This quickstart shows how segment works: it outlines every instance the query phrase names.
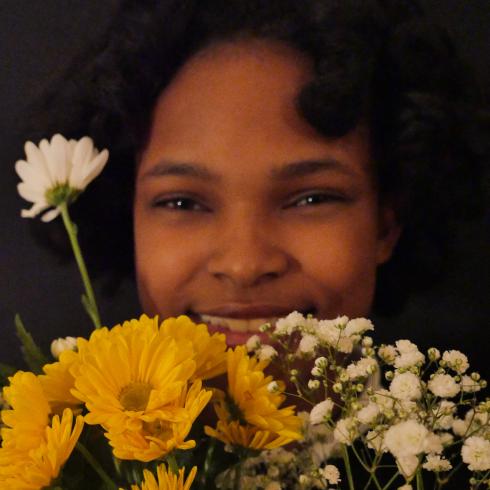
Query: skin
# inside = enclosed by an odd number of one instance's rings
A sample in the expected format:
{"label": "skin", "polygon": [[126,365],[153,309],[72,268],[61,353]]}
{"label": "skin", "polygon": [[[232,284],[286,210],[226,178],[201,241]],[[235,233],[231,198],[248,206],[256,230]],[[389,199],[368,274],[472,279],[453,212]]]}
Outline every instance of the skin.
{"label": "skin", "polygon": [[373,301],[377,266],[389,259],[399,233],[391,208],[380,207],[373,174],[367,129],[360,127],[340,139],[327,139],[316,132],[298,113],[295,107],[297,94],[312,76],[309,60],[293,49],[278,43],[249,40],[212,46],[189,60],[158,99],[147,144],[141,156],[137,172],[134,205],[134,233],[138,290],[143,311],[164,317],[187,313],[194,315],[201,313],[240,318],[281,316],[293,310],[310,311],[320,318],[331,318],[343,314],[353,317],[368,315]]}

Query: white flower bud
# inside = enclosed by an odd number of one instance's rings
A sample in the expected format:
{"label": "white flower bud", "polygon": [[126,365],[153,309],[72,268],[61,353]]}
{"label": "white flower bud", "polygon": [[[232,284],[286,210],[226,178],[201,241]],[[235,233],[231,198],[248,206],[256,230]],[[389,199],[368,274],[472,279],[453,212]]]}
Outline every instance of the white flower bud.
{"label": "white flower bud", "polygon": [[270,393],[275,393],[279,391],[279,386],[277,382],[276,381],[272,381],[267,385],[267,389],[269,392]]}
{"label": "white flower bud", "polygon": [[326,368],[328,364],[328,360],[324,357],[317,357],[319,358],[315,359],[315,366],[321,368]]}
{"label": "white flower bud", "polygon": [[373,343],[373,339],[370,337],[368,336],[364,336],[362,340],[362,346],[365,347],[372,347]]}
{"label": "white flower bud", "polygon": [[263,345],[258,349],[257,354],[259,360],[264,361],[268,361],[277,356],[278,354],[274,347],[273,347],[269,345]]}
{"label": "white flower bud", "polygon": [[69,336],[65,338],[59,338],[52,341],[51,346],[51,352],[54,358],[57,360],[63,351],[70,350],[76,351],[77,347],[77,338]]}
{"label": "white flower bud", "polygon": [[314,366],[311,371],[311,374],[314,376],[321,376],[323,372],[322,369],[316,366]]}
{"label": "white flower bud", "polygon": [[265,323],[259,327],[259,331],[263,333],[264,333],[272,329],[272,327],[270,323]]}
{"label": "white flower bud", "polygon": [[260,347],[261,345],[261,341],[259,336],[257,335],[253,335],[247,340],[246,345],[247,351],[250,352],[254,351]]}
{"label": "white flower bud", "polygon": [[319,388],[320,386],[320,382],[321,381],[317,380],[310,379],[308,382],[308,388],[312,390],[315,390]]}
{"label": "white flower bud", "polygon": [[301,474],[299,477],[299,483],[304,486],[309,484],[311,480],[312,479],[308,476],[304,474]]}
{"label": "white flower bud", "polygon": [[429,360],[433,361],[437,361],[441,356],[440,352],[437,348],[433,347],[431,348],[429,348],[427,352],[428,354]]}

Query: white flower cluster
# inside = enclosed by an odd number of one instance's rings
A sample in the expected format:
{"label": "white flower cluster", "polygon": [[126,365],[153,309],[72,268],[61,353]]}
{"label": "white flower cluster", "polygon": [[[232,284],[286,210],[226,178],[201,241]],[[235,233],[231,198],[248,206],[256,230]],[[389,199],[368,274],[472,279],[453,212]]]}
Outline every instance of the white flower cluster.
{"label": "white flower cluster", "polygon": [[[442,352],[433,347],[424,353],[410,340],[399,340],[392,345],[373,346],[373,339],[365,334],[374,328],[370,321],[362,318],[350,319],[344,316],[329,320],[320,320],[294,312],[267,329],[273,343],[279,344],[286,354],[277,358],[289,380],[295,385],[299,397],[311,403],[310,413],[305,418],[305,439],[303,449],[309,444],[310,462],[306,465],[304,454],[300,459],[303,466],[295,472],[301,488],[327,488],[320,485],[337,485],[336,473],[328,465],[332,452],[338,453],[341,447],[349,448],[360,444],[374,451],[374,456],[364,462],[366,467],[383,458],[392,457],[405,482],[401,488],[410,488],[417,472],[422,471],[447,474],[453,468],[455,456],[462,460],[480,481],[485,476],[481,473],[490,470],[490,402],[477,403],[475,393],[487,386],[477,373],[467,374],[469,367],[467,356],[456,350]],[[376,383],[382,368],[385,372],[386,389]],[[320,443],[314,435],[323,434],[325,439]],[[295,460],[303,453],[295,451]],[[306,371],[297,367],[311,366]],[[259,351],[262,347],[255,345],[254,349]]]}

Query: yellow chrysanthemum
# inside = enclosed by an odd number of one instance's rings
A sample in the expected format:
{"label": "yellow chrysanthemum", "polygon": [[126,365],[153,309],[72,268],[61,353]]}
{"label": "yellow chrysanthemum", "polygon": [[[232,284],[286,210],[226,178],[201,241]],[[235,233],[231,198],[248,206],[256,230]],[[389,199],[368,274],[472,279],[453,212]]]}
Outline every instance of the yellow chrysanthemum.
{"label": "yellow chrysanthemum", "polygon": [[115,456],[121,459],[134,459],[146,462],[161,458],[175,449],[187,450],[195,447],[195,440],[185,440],[189,433],[194,421],[209,401],[212,395],[211,391],[202,390],[202,384],[200,380],[196,380],[188,391],[184,390],[176,404],[184,409],[186,416],[184,420],[176,422],[161,419],[148,423],[144,423],[142,429],[138,431],[129,430],[122,432],[117,431],[113,432],[109,430],[107,434]]}
{"label": "yellow chrysanthemum", "polygon": [[44,394],[39,378],[30,372],[19,371],[9,378],[10,385],[4,388],[3,397],[11,409],[3,410],[1,414],[3,424],[5,424],[1,431],[2,439],[2,448],[7,448],[25,451],[38,446],[43,438],[45,429],[49,422],[50,410],[49,404]]}
{"label": "yellow chrysanthemum", "polygon": [[183,468],[179,469],[179,474],[177,475],[167,469],[165,465],[162,464],[157,467],[157,480],[155,477],[149,470],[144,470],[144,480],[141,484],[141,486],[135,485],[131,485],[131,490],[189,490],[195,478],[197,471],[197,467],[193,467],[186,480],[184,475],[185,469]]}
{"label": "yellow chrysanthemum", "polygon": [[70,409],[66,409],[61,420],[56,414],[49,425],[50,413],[50,407],[43,391],[40,379],[32,373],[24,372],[17,372],[10,380],[10,385],[4,389],[4,396],[12,409],[2,411],[2,421],[7,426],[2,429],[2,446],[0,450],[0,488],[6,488],[14,490],[37,490],[49,486],[58,475],[61,468],[70,455],[79,437],[83,427],[83,417],[78,416],[73,427],[73,413]]}
{"label": "yellow chrysanthemum", "polygon": [[78,347],[79,362],[74,365],[72,372],[75,378],[75,389],[71,392],[85,403],[89,413],[85,416],[86,423],[103,425],[116,455],[122,459],[138,459],[142,461],[149,461],[165,454],[175,448],[186,449],[194,446],[194,441],[185,441],[193,422],[210,399],[212,393],[202,390],[201,380],[196,380],[190,389],[189,384],[194,377],[196,365],[192,341],[165,335],[159,330],[157,317],[153,320],[143,315],[139,320],[132,320],[109,330],[105,328],[95,331],[88,341],[79,338]]}
{"label": "yellow chrysanthemum", "polygon": [[101,424],[104,428],[113,432],[122,432],[126,430],[140,431],[144,423],[151,423],[159,419],[166,419],[176,421],[186,418],[186,414],[174,402],[180,398],[195,370],[192,345],[189,341],[176,342],[173,338],[160,336],[155,322],[144,316],[139,320],[134,320],[117,326],[110,330],[106,328],[96,330],[88,341],[78,340],[80,361],[73,370],[75,375],[75,389],[71,392],[85,403],[89,412],[86,416],[86,422],[90,424]]}
{"label": "yellow chrysanthemum", "polygon": [[244,346],[238,346],[233,350],[229,350],[227,354],[228,382],[228,393],[215,403],[215,408],[219,419],[216,429],[205,427],[205,433],[226,443],[256,449],[272,449],[301,438],[301,420],[294,413],[294,407],[278,408],[286,398],[282,393],[269,391],[268,386],[273,380],[271,376],[265,376],[263,370],[268,363],[248,356]]}
{"label": "yellow chrysanthemum", "polygon": [[74,387],[74,378],[71,372],[78,361],[78,353],[71,351],[64,351],[61,354],[58,362],[47,364],[43,367],[44,375],[40,375],[39,378],[44,392],[53,413],[61,414],[65,408],[71,408],[76,411],[78,406],[83,403],[70,392]]}
{"label": "yellow chrysanthemum", "polygon": [[163,321],[160,330],[162,335],[173,337],[178,342],[185,340],[191,340],[195,352],[196,370],[193,378],[204,379],[209,379],[226,372],[226,338],[224,334],[220,333],[209,334],[208,327],[204,324],[196,324],[191,319],[183,315],[176,318],[170,318]]}
{"label": "yellow chrysanthemum", "polygon": [[0,488],[7,488],[11,490],[37,490],[48,487],[58,476],[61,468],[70,456],[79,438],[83,428],[83,416],[78,416],[73,425],[73,411],[65,408],[61,420],[57,414],[53,417],[51,426],[45,427],[43,438],[37,446],[32,448],[28,451],[19,451],[1,447],[0,452]]}

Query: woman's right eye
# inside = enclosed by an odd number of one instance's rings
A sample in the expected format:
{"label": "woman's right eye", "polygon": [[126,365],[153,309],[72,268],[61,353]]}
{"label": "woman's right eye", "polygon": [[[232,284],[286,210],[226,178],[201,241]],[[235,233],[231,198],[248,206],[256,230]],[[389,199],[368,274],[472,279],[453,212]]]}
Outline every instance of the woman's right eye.
{"label": "woman's right eye", "polygon": [[183,197],[161,198],[154,201],[151,207],[157,208],[161,208],[172,211],[207,211],[208,209],[193,198]]}

